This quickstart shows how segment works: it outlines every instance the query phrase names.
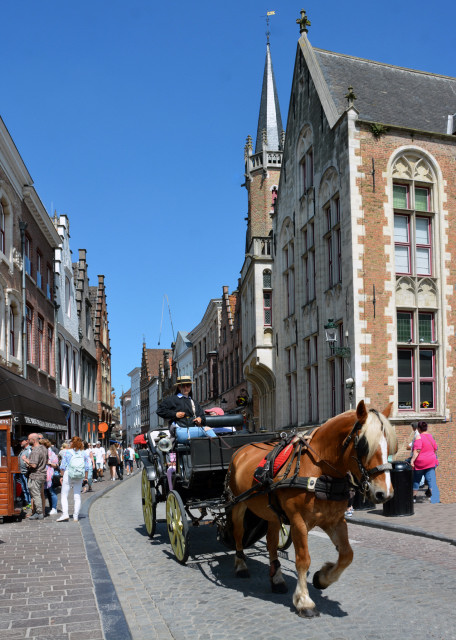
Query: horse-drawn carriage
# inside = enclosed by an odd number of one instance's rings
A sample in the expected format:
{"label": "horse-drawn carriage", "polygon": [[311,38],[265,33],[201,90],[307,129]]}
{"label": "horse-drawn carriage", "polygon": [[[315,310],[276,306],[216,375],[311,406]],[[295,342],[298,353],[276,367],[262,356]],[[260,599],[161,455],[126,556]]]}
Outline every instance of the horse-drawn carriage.
{"label": "horse-drawn carriage", "polygon": [[[323,590],[336,581],[352,561],[353,554],[344,517],[350,486],[355,486],[374,503],[382,503],[393,496],[388,455],[397,452],[397,441],[394,429],[388,420],[392,403],[381,413],[373,409],[368,412],[362,400],[354,411],[348,411],[332,418],[318,428],[311,437],[301,431],[282,438],[279,433],[229,433],[217,438],[195,438],[175,446],[175,472],[170,485],[167,473],[167,446],[158,446],[151,431],[148,435],[148,449],[142,451],[142,501],[145,524],[149,536],[154,536],[156,525],[156,507],[159,502],[166,502],[166,522],[172,548],[178,561],[184,565],[189,556],[189,523],[198,526],[208,513],[217,527],[219,539],[235,550],[235,573],[240,577],[248,577],[247,558],[242,551],[266,535],[270,566],[269,574],[272,591],[282,593],[288,589],[281,571],[278,550],[293,542],[296,558],[297,584],[292,600],[300,617],[313,617],[320,614],[308,593],[307,576],[310,563],[307,535],[317,525],[328,535],[338,552],[338,561],[325,563],[313,576],[313,587]],[[207,418],[207,424],[212,427],[224,423],[225,416]]]}
{"label": "horse-drawn carriage", "polygon": [[[143,465],[141,486],[144,521],[148,535],[152,538],[155,534],[157,518],[156,511],[158,502],[166,502],[166,520],[170,543],[176,559],[184,565],[189,555],[189,526],[198,526],[207,515],[211,515],[211,523],[217,526],[217,538],[230,548],[235,549],[230,520],[230,507],[226,505],[224,487],[226,475],[233,453],[246,445],[257,442],[271,442],[279,436],[273,432],[250,433],[246,431],[225,432],[220,438],[203,437],[190,439],[187,444],[174,444],[175,461],[170,462],[171,441],[167,438],[160,441],[157,430],[147,433],[148,448],[139,451]],[[266,534],[267,523],[247,510],[246,515],[244,545],[248,548]],[[243,415],[206,417],[207,425],[213,428],[234,428],[243,426]],[[281,548],[290,544],[289,527],[283,526]],[[167,473],[170,464],[176,467],[172,474]]]}

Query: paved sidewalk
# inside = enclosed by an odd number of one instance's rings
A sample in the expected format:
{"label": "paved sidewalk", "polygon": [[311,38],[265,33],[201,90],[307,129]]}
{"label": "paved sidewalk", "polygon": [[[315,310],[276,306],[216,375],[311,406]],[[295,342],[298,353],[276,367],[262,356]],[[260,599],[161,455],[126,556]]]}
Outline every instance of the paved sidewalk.
{"label": "paved sidewalk", "polygon": [[431,504],[418,498],[418,502],[414,504],[414,514],[409,516],[384,516],[382,505],[366,510],[355,510],[352,518],[347,518],[347,522],[355,524],[369,526],[423,537],[438,540],[456,545],[456,503],[448,504]]}
{"label": "paved sidewalk", "polygon": [[[79,523],[69,522],[57,523],[56,519],[61,515],[59,494],[59,516],[48,516],[42,521],[29,521],[25,518],[19,522],[5,520],[4,524],[0,525],[0,639],[5,640],[37,639],[68,640],[129,640],[131,637],[113,585],[98,547],[94,540],[88,517],[89,506],[98,497],[122,483],[106,481],[93,483],[93,492],[83,494]],[[73,506],[72,497],[70,492],[69,509],[71,515]]]}

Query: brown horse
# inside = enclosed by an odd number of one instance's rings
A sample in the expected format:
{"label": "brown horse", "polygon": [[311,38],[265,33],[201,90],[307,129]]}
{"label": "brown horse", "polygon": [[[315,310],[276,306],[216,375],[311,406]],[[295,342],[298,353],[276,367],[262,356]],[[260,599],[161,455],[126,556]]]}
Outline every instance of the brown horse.
{"label": "brown horse", "polygon": [[[306,577],[310,564],[307,535],[317,525],[326,532],[340,554],[336,563],[328,562],[314,574],[313,584],[316,588],[325,589],[337,580],[353,560],[353,552],[348,539],[347,525],[344,516],[348,500],[318,499],[313,492],[299,488],[288,488],[275,489],[271,495],[257,495],[253,493],[247,500],[236,503],[232,511],[233,532],[236,544],[235,573],[241,577],[249,577],[242,546],[244,514],[247,508],[269,523],[266,537],[270,563],[270,576],[272,591],[285,593],[287,589],[281,570],[277,552],[281,523],[278,514],[283,514],[289,521],[295,550],[298,579],[293,601],[299,615],[303,617],[312,617],[320,615],[308,592]],[[348,474],[370,500],[381,504],[393,496],[390,474],[391,465],[387,464],[388,453],[397,452],[397,442],[395,432],[388,419],[392,403],[380,415],[375,409],[368,412],[362,400],[355,411],[348,411],[329,420],[318,429],[302,456],[297,476],[315,478],[323,475],[341,479]],[[255,443],[244,447],[233,457],[228,478],[229,486],[233,495],[238,496],[256,484],[253,478],[253,473],[261,461],[272,448],[271,444]],[[290,477],[296,467],[296,458],[290,470]],[[274,481],[280,481],[282,471]]]}

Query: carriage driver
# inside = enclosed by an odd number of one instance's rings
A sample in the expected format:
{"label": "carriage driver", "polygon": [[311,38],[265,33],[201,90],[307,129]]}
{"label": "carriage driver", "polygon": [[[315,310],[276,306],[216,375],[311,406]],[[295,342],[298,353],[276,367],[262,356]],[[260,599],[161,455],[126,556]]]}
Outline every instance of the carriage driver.
{"label": "carriage driver", "polygon": [[169,421],[171,435],[176,437],[177,443],[185,443],[191,438],[207,436],[208,437],[217,437],[214,431],[209,427],[205,425],[205,415],[198,402],[192,398],[192,384],[193,382],[189,376],[181,376],[177,378],[175,394],[164,399],[157,410],[157,414],[161,417]]}

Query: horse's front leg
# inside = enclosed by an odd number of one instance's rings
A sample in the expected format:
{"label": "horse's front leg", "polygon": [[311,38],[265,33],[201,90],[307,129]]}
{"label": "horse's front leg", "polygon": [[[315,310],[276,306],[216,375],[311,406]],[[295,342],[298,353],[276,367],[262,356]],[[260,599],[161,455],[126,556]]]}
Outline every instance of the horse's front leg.
{"label": "horse's front leg", "polygon": [[281,566],[279,561],[277,552],[281,525],[280,521],[277,519],[268,523],[268,528],[266,537],[268,553],[269,553],[270,567],[270,576],[271,588],[274,593],[286,593],[288,590],[281,570]]}
{"label": "horse's front leg", "polygon": [[318,571],[313,575],[313,586],[319,589],[325,589],[338,580],[343,571],[350,565],[353,559],[353,551],[349,543],[347,525],[345,520],[341,519],[335,526],[329,527],[322,527],[328,535],[338,551],[339,555],[336,563],[328,562]]}
{"label": "horse's front leg", "polygon": [[233,507],[232,514],[233,534],[235,541],[236,548],[235,565],[235,573],[237,577],[245,578],[249,578],[250,576],[245,560],[246,558],[243,549],[243,543],[242,543],[244,532],[244,526],[243,522],[246,509],[247,508],[245,503],[241,502]]}
{"label": "horse's front leg", "polygon": [[296,561],[295,563],[298,576],[296,589],[293,596],[293,603],[300,617],[311,618],[321,615],[309,595],[307,585],[307,574],[310,564],[310,555],[308,549],[308,532],[306,524],[303,520],[293,520],[291,523],[291,531],[292,539],[295,550]]}

